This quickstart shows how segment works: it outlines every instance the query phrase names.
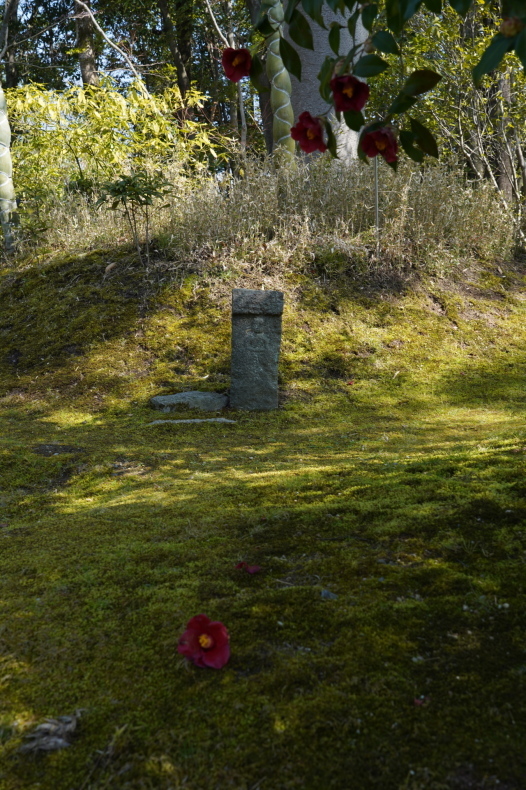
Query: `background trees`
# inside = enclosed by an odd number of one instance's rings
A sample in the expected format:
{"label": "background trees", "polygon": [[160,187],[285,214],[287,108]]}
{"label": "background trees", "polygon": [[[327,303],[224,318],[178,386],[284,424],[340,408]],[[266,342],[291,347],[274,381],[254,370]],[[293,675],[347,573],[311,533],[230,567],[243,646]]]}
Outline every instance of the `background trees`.
{"label": "background trees", "polygon": [[[256,30],[262,15],[261,0],[158,0],[147,4],[134,0],[116,4],[107,0],[4,0],[0,30],[0,57],[3,63],[3,82],[8,91],[37,83],[45,90],[68,91],[73,84],[82,84],[87,88],[99,86],[104,75],[109,75],[124,97],[133,78],[129,62],[141,77],[150,95],[161,97],[175,89],[181,99],[168,120],[181,127],[187,122],[206,124],[212,132],[227,135],[232,149],[245,133],[247,149],[260,156],[272,149],[269,83],[262,74],[256,86],[245,80],[239,89],[226,80],[221,67],[222,35],[237,46],[257,46],[267,33]],[[330,111],[326,85],[323,99],[318,90],[318,73],[325,62],[325,84],[333,67],[354,46],[354,58],[364,55],[369,64],[358,76],[373,75],[367,119],[368,124],[385,117],[395,93],[412,71],[425,68],[438,72],[444,79],[411,110],[414,119],[432,130],[444,157],[461,163],[469,181],[488,181],[499,190],[506,207],[521,210],[526,192],[525,118],[526,98],[524,75],[517,55],[509,54],[502,63],[495,61],[476,87],[471,72],[501,22],[501,8],[481,0],[458,0],[443,7],[435,0],[428,0],[426,13],[412,13],[422,4],[399,0],[406,17],[397,21],[393,14],[394,0],[362,6],[349,17],[354,5],[331,0],[332,11],[319,0],[290,1],[286,10],[289,23],[296,11],[305,21],[310,14],[314,48],[297,47],[304,66],[302,83],[294,79],[292,102],[296,119],[305,108],[315,114]],[[21,105],[22,93],[33,107],[36,93],[33,89],[16,93],[18,127],[14,138],[21,141],[20,132],[28,117]],[[390,24],[395,32],[398,44],[384,34]],[[402,115],[393,114],[395,127],[401,127]],[[43,93],[38,100],[48,108],[49,100]],[[377,62],[388,64],[391,68],[382,72]],[[357,135],[343,124],[355,144]],[[412,142],[408,150],[423,156]],[[459,16],[458,10],[469,10],[465,17]],[[326,31],[316,23],[325,19]],[[367,34],[366,52],[360,49]]]}

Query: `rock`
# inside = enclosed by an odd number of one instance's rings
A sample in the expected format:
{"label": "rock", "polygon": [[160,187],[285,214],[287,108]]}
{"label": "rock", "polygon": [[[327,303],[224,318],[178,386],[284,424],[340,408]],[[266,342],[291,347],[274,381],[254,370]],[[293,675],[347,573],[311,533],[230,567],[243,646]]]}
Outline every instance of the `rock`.
{"label": "rock", "polygon": [[338,599],[338,595],[334,593],[327,589],[322,589],[321,594],[321,598],[324,600],[336,600]]}
{"label": "rock", "polygon": [[85,452],[85,449],[71,445],[53,444],[41,444],[43,445],[38,445],[32,448],[32,452],[48,457],[61,454],[76,454]]}
{"label": "rock", "polygon": [[224,418],[206,418],[204,419],[196,419],[164,420],[157,420],[150,423],[148,425],[172,424],[191,423],[208,423],[212,422],[219,423],[225,423],[236,424],[236,421]]}
{"label": "rock", "polygon": [[281,318],[283,310],[283,293],[279,291],[263,291],[247,289],[232,289],[232,346],[230,404],[232,408],[252,410],[269,410],[278,408],[278,366],[281,338]]}
{"label": "rock", "polygon": [[228,397],[224,394],[212,392],[190,391],[167,395],[163,395],[152,397],[150,401],[151,406],[166,413],[173,411],[181,407],[186,407],[203,411],[218,411],[226,407],[228,403]]}
{"label": "rock", "polygon": [[76,730],[78,721],[81,711],[77,711],[76,715],[66,716],[60,716],[56,719],[46,719],[45,722],[39,725],[25,737],[25,743],[17,750],[21,753],[49,752],[69,747]]}

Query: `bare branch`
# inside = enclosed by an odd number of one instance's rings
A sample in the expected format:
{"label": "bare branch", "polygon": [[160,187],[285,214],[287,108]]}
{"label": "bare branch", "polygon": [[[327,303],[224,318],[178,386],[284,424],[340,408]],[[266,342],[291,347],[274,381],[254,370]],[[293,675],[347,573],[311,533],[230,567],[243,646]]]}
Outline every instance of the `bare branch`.
{"label": "bare branch", "polygon": [[209,0],[205,0],[206,5],[211,19],[216,30],[219,36],[222,41],[227,47],[231,46],[225,35],[222,32],[218,24],[215,16],[211,7]]}
{"label": "bare branch", "polygon": [[137,71],[133,63],[125,52],[108,37],[96,20],[94,15],[89,6],[80,0],[76,0],[76,3],[82,7],[87,13],[90,16],[95,27],[110,47],[117,51],[125,60],[133,74],[135,75],[136,79],[142,83],[142,79],[140,75]]}

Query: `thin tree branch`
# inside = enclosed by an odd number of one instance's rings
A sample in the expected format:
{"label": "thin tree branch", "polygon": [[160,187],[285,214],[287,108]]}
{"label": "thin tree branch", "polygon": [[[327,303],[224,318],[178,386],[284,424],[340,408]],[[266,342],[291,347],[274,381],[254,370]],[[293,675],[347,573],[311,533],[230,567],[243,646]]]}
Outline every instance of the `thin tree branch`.
{"label": "thin tree branch", "polygon": [[219,36],[222,41],[227,47],[231,46],[230,42],[228,41],[226,37],[222,32],[218,24],[215,16],[211,7],[209,0],[204,0],[211,19],[216,30]]}
{"label": "thin tree branch", "polygon": [[21,39],[16,39],[10,44],[5,48],[5,52],[0,52],[0,57],[4,57],[2,56],[13,47],[17,47],[21,44],[31,40],[39,37],[48,31],[59,25],[64,22],[75,18],[75,15],[68,14],[61,17],[51,24],[43,28],[34,34]]}
{"label": "thin tree branch", "polygon": [[[135,75],[136,79],[142,83],[142,79],[140,75],[137,71],[133,63],[125,52],[108,37],[96,20],[94,15],[89,6],[80,0],[76,0],[76,3],[82,7],[90,17],[95,27],[102,36],[109,46],[121,54],[121,55],[125,60],[133,74]],[[145,85],[144,88],[146,90]]]}

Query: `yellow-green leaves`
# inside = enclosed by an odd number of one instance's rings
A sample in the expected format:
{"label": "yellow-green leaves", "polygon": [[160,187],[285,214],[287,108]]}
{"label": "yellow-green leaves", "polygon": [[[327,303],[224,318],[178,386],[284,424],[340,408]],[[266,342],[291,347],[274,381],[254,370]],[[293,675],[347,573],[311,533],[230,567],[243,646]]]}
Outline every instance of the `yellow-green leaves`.
{"label": "yellow-green leaves", "polygon": [[[11,115],[18,132],[13,148],[18,187],[25,197],[44,201],[54,194],[59,195],[73,182],[103,181],[114,176],[116,167],[123,172],[145,166],[149,169],[159,167],[166,161],[175,159],[182,163],[192,163],[193,168],[206,163],[214,148],[219,146],[220,141],[210,128],[188,119],[188,113],[181,115],[182,105],[178,89],[172,88],[159,95],[152,96],[138,83],[132,84],[124,94],[119,91],[111,80],[107,79],[98,87],[75,86],[65,91],[46,90],[43,85],[29,84],[10,91],[8,96]],[[202,100],[201,95],[194,91],[186,95],[187,106],[197,106]],[[178,115],[186,119],[180,123],[173,122]]]}

